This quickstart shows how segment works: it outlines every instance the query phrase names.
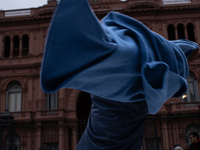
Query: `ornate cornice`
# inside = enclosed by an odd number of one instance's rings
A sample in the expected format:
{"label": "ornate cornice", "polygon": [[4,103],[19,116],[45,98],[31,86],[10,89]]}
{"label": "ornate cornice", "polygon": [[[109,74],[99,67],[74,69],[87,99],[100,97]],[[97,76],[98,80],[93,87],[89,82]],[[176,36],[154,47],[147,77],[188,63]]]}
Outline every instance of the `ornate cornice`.
{"label": "ornate cornice", "polygon": [[[26,23],[30,22],[31,24],[41,22],[49,22],[52,17],[53,14],[55,10],[55,6],[51,7],[44,6],[46,7],[42,7],[35,9],[29,9],[31,10],[31,14],[22,16],[16,16],[4,17],[0,18],[0,25],[2,26],[4,24],[18,23],[18,24],[26,22]],[[2,12],[2,11],[0,12],[1,14]],[[16,11],[15,9],[14,11]]]}
{"label": "ornate cornice", "polygon": [[124,8],[124,11],[132,11],[130,10],[135,11],[147,11],[152,10],[150,11],[154,10],[161,9],[163,8],[159,5],[151,2],[147,2],[141,1],[143,2],[136,2],[131,5],[128,6]]}
{"label": "ornate cornice", "polygon": [[[195,5],[189,4],[169,5],[159,5],[159,3],[155,1],[154,2],[140,1],[136,1],[134,2],[130,2],[129,5],[122,2],[121,1],[121,5],[115,5],[115,3],[108,3],[106,8],[104,5],[106,4],[100,3],[95,4],[92,3],[91,5],[94,11],[97,15],[102,14],[106,14],[110,11],[115,11],[115,10],[122,13],[128,13],[132,12],[136,13],[135,16],[136,15],[142,15],[141,13],[146,13],[145,14],[145,15],[148,13],[157,13],[155,14],[162,13],[175,13],[173,12],[179,13],[183,13],[196,12],[194,13],[200,12],[200,6],[199,4]],[[117,6],[119,7],[114,9],[112,6],[114,5],[115,7]],[[138,13],[140,13],[141,14],[137,14]]]}

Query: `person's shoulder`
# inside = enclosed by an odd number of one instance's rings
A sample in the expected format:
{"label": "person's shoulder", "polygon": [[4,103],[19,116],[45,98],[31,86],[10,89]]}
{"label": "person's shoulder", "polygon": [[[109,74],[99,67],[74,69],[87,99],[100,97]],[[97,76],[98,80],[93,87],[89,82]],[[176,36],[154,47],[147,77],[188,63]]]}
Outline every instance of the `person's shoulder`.
{"label": "person's shoulder", "polygon": [[189,145],[189,150],[193,150],[194,149],[192,144]]}

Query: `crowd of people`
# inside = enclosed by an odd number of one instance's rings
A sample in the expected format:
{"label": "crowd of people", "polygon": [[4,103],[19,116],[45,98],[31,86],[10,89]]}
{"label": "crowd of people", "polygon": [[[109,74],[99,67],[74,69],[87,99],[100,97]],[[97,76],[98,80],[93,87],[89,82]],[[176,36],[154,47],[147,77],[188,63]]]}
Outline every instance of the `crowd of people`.
{"label": "crowd of people", "polygon": [[199,134],[197,132],[193,132],[189,134],[189,138],[191,143],[189,146],[189,144],[185,144],[184,147],[183,149],[179,144],[176,144],[174,150],[200,150],[200,141]]}

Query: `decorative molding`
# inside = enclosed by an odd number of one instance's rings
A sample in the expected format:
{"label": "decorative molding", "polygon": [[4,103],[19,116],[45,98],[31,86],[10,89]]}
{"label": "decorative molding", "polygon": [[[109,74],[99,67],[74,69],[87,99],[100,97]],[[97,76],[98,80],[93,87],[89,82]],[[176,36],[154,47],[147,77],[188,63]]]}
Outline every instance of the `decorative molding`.
{"label": "decorative molding", "polygon": [[5,77],[1,77],[3,78],[0,78],[0,83],[1,89],[3,87],[8,80],[9,79]]}
{"label": "decorative molding", "polygon": [[59,109],[63,109],[65,105],[65,99],[63,98],[59,98],[58,103],[58,107]]}
{"label": "decorative molding", "polygon": [[68,109],[66,110],[76,110],[76,103],[78,95],[80,92],[81,91],[77,90],[73,89],[73,91],[72,89],[69,95],[66,108]]}

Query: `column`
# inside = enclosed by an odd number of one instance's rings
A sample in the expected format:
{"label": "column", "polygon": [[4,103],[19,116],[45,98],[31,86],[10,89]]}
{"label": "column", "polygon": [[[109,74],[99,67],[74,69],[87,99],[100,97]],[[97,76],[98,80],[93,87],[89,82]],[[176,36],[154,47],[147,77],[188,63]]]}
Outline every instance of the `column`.
{"label": "column", "polygon": [[63,88],[59,90],[58,97],[59,95],[58,100],[58,108],[60,109],[64,109],[65,108],[64,104],[65,96],[65,89]]}
{"label": "column", "polygon": [[70,127],[66,126],[66,125],[65,123],[64,134],[64,143],[63,150],[69,150],[69,145],[68,147],[69,143],[69,135],[68,128]]}
{"label": "column", "polygon": [[20,37],[19,41],[20,39],[19,44],[19,57],[23,56],[22,55],[22,38]]}
{"label": "column", "polygon": [[10,56],[12,59],[13,55],[13,39],[11,39],[10,42]]}
{"label": "column", "polygon": [[72,150],[75,150],[77,144],[76,135],[76,123],[74,123],[76,122],[72,123]]}
{"label": "column", "polygon": [[[162,141],[163,145],[162,146],[163,150],[169,150],[169,141],[168,132],[167,123],[165,119],[163,122],[162,120]],[[173,142],[172,140],[171,142]]]}
{"label": "column", "polygon": [[0,56],[1,54],[2,58],[4,57],[4,53],[5,49],[4,50],[5,45],[4,40],[3,38],[1,41],[2,44],[0,48],[1,48],[1,51],[2,49]]}
{"label": "column", "polygon": [[41,122],[39,122],[35,123],[37,124],[36,135],[36,149],[39,150],[39,149],[41,146]]}
{"label": "column", "polygon": [[176,41],[178,38],[178,34],[177,27],[175,27],[175,37]]}
{"label": "column", "polygon": [[32,82],[32,76],[28,76],[28,101],[32,100],[32,95],[33,87],[32,89],[33,86],[33,82],[32,84],[33,80]]}
{"label": "column", "polygon": [[59,150],[64,150],[63,143],[64,136],[64,132],[62,124],[64,122],[60,121],[59,122]]}
{"label": "column", "polygon": [[174,144],[177,144],[179,142],[178,139],[178,132],[176,131],[177,127],[177,123],[175,121],[172,126],[173,130]]}
{"label": "column", "polygon": [[39,67],[38,66],[38,70],[37,75],[38,73],[36,83],[37,83],[36,87],[37,97],[36,98],[38,102],[41,102],[41,108],[39,109],[44,109],[46,104],[45,100],[43,96],[44,93],[41,88],[40,83],[40,72],[41,68]]}
{"label": "column", "polygon": [[188,39],[187,27],[188,26],[184,27],[185,31],[185,39]]}
{"label": "column", "polygon": [[158,31],[156,25],[156,21],[153,20],[151,21],[152,25],[152,29],[153,31],[158,33]]}
{"label": "column", "polygon": [[37,46],[36,44],[36,49],[33,50],[36,52],[33,52],[37,55],[38,55],[40,51],[40,45],[41,47],[40,42],[41,44],[40,40],[41,42],[40,33],[40,28],[37,28],[36,31],[37,41],[36,39]]}
{"label": "column", "polygon": [[1,98],[1,102],[2,106],[1,107],[2,109],[0,110],[4,111],[6,107],[6,100],[7,102],[6,98],[5,94],[6,96],[6,90],[2,90],[1,93],[2,94]]}
{"label": "column", "polygon": [[26,102],[27,98],[27,87],[24,87],[22,90],[22,111],[25,110],[29,110],[32,108],[29,108],[29,104],[27,100]]}
{"label": "column", "polygon": [[163,36],[164,37],[167,39],[168,39],[168,35],[167,31],[166,22],[164,21],[162,21],[162,24]]}
{"label": "column", "polygon": [[29,39],[29,46],[28,50],[29,48],[29,53],[33,55],[34,55],[33,51],[34,47],[34,30],[30,30]]}
{"label": "column", "polygon": [[28,138],[27,136],[27,150],[31,150],[31,131],[29,130],[27,134]]}
{"label": "column", "polygon": [[0,58],[3,57],[3,50],[4,52],[3,44],[2,33],[0,31],[0,50],[1,48],[0,54]]}
{"label": "column", "polygon": [[195,37],[195,41],[198,43],[200,43],[200,33],[199,35],[200,31],[199,24],[199,19],[195,19],[194,30]]}

